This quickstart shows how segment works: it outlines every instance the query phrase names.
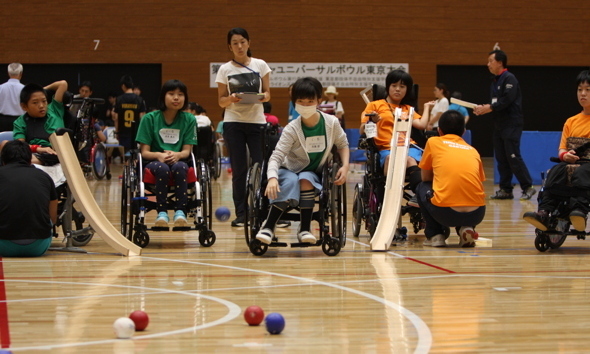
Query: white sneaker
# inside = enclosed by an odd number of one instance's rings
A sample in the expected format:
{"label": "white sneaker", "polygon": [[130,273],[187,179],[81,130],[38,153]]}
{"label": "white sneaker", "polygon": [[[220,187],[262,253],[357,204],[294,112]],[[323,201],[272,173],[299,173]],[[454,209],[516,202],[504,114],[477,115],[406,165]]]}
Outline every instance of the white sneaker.
{"label": "white sneaker", "polygon": [[430,239],[431,243],[430,246],[435,247],[446,247],[445,236],[441,234],[437,234]]}
{"label": "white sneaker", "polygon": [[307,231],[301,231],[303,232],[299,232],[297,236],[299,241],[302,243],[307,243],[314,244],[318,241],[317,240],[314,235]]}
{"label": "white sneaker", "polygon": [[471,227],[467,226],[464,226],[459,229],[459,240],[460,238],[459,246],[462,247],[475,247],[475,241],[478,237],[478,233]]}
{"label": "white sneaker", "polygon": [[263,228],[257,233],[256,238],[256,239],[262,243],[267,244],[271,244],[274,234],[272,230],[268,228]]}
{"label": "white sneaker", "polygon": [[432,241],[433,240],[426,238],[423,243],[423,246],[432,246]]}

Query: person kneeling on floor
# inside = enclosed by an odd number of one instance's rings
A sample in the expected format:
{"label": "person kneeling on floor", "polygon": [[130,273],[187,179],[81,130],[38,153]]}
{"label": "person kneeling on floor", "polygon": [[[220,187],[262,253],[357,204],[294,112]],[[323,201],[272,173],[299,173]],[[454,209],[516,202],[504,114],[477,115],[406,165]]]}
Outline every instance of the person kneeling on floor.
{"label": "person kneeling on floor", "polygon": [[461,138],[465,130],[465,118],[457,111],[452,110],[444,112],[440,119],[438,129],[439,136],[430,138],[426,144],[420,165],[422,178],[422,182],[417,186],[418,201],[426,224],[425,231],[426,238],[424,246],[445,247],[446,243],[445,228],[455,226],[460,239],[459,246],[464,247],[474,247],[478,235],[474,228],[483,220],[485,213],[485,196],[483,184],[485,177],[480,156],[478,152]]}
{"label": "person kneeling on floor", "polygon": [[339,120],[335,116],[320,112],[318,108],[323,91],[322,85],[317,79],[308,77],[297,80],[292,89],[292,101],[300,117],[292,121],[285,127],[273,153],[269,160],[267,172],[268,180],[265,195],[270,199],[271,207],[267,218],[264,222],[260,231],[256,234],[256,239],[265,244],[270,244],[273,239],[275,226],[285,210],[290,206],[299,206],[301,216],[298,237],[299,242],[314,244],[318,241],[311,231],[311,224],[316,190],[322,189],[320,173],[330,154],[332,146],[335,144],[343,165],[336,173],[334,184],[342,186],[346,181],[349,165],[349,150],[346,135],[340,124]]}
{"label": "person kneeling on floor", "polygon": [[53,228],[52,223],[56,223],[58,214],[57,207],[58,203],[57,194],[53,181],[49,175],[31,165],[32,155],[29,144],[20,140],[14,140],[5,144],[1,154],[1,158],[4,165],[0,168],[0,257],[35,257],[43,255],[50,246],[53,234]]}

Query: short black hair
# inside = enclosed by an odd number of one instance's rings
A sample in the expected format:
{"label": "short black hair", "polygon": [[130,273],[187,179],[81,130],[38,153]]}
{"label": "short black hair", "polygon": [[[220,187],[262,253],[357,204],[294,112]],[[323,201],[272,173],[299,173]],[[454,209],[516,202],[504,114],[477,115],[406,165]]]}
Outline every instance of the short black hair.
{"label": "short black hair", "polygon": [[458,91],[454,91],[451,95],[452,98],[461,99],[462,99],[462,93]]}
{"label": "short black hair", "polygon": [[386,77],[386,92],[389,96],[389,89],[392,84],[402,81],[401,82],[408,87],[407,88],[406,94],[402,100],[401,100],[400,104],[410,104],[413,99],[413,79],[410,74],[403,70],[396,69],[388,73]]}
{"label": "short black hair", "polygon": [[122,76],[120,81],[120,85],[124,85],[127,89],[135,87],[131,76],[129,75],[125,75],[123,76]]}
{"label": "short black hair", "polygon": [[580,72],[576,79],[577,85],[578,86],[584,83],[586,83],[590,84],[590,70],[585,70],[581,72]]}
{"label": "short black hair", "polygon": [[85,81],[80,84],[79,89],[85,86],[89,88],[90,91],[93,91],[92,84],[90,81]]}
{"label": "short black hair", "polygon": [[494,55],[494,57],[496,61],[502,62],[503,67],[506,68],[507,66],[507,56],[505,52],[501,50],[494,50],[489,53],[489,55],[495,54]]}
{"label": "short black hair", "polygon": [[293,85],[291,97],[292,103],[295,104],[296,100],[301,99],[321,99],[323,93],[323,89],[322,85],[319,80],[312,77],[305,77],[297,80]]}
{"label": "short black hair", "polygon": [[29,164],[31,163],[32,155],[29,144],[24,141],[20,140],[14,140],[6,143],[3,148],[1,154],[1,159],[4,164],[18,163],[23,162]]}
{"label": "short black hair", "polygon": [[47,93],[41,85],[33,83],[32,83],[25,85],[22,89],[20,95],[20,103],[27,104],[34,92],[43,92],[47,100],[48,98]]}
{"label": "short black hair", "polygon": [[460,136],[464,135],[465,127],[465,118],[461,113],[456,110],[448,110],[442,114],[439,123],[439,127],[443,134],[452,134]]}
{"label": "short black hair", "polygon": [[184,93],[185,96],[184,103],[180,110],[186,110],[189,100],[187,86],[179,80],[173,79],[165,82],[162,87],[158,103],[158,109],[164,112],[167,108],[165,103],[165,99],[167,92],[176,90],[177,89]]}

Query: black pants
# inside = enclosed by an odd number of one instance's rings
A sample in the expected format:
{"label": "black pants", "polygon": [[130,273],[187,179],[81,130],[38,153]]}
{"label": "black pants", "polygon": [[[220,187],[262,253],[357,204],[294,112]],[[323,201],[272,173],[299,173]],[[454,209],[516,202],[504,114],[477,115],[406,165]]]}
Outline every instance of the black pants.
{"label": "black pants", "polygon": [[422,181],[416,189],[418,197],[418,201],[422,215],[426,224],[425,231],[425,235],[429,239],[438,234],[444,234],[444,227],[453,227],[469,226],[474,227],[483,221],[485,214],[486,207],[482,206],[471,212],[458,212],[449,207],[439,207],[432,204],[430,200],[432,187],[432,181]]}
{"label": "black pants", "polygon": [[13,131],[13,125],[14,121],[20,116],[10,116],[2,114],[0,114],[0,132],[7,131]]}
{"label": "black pants", "polygon": [[546,178],[541,199],[538,208],[539,210],[554,211],[560,200],[569,200],[569,209],[580,209],[586,213],[590,212],[590,163],[584,163],[574,170],[571,179],[571,186],[568,186],[567,175],[568,163],[562,162],[551,168]]}
{"label": "black pants", "polygon": [[249,166],[248,155],[248,150],[253,163],[258,162],[262,162],[262,137],[264,124],[243,123],[233,122],[224,122],[223,129],[223,135],[225,143],[228,147],[232,172],[232,181],[233,197],[236,217],[243,216],[245,211],[246,202],[245,198],[246,190],[246,179]]}
{"label": "black pants", "polygon": [[520,143],[522,132],[522,126],[508,126],[510,127],[495,128],[493,135],[494,152],[500,178],[499,187],[507,191],[513,191],[512,180],[513,175],[516,177],[523,191],[532,186],[532,179],[520,153]]}

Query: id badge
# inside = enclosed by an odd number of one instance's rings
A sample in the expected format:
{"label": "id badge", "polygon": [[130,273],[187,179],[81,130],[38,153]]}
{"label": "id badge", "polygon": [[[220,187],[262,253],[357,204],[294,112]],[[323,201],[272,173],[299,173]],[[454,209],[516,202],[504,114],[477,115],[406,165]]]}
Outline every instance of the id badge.
{"label": "id badge", "polygon": [[325,140],[325,136],[312,136],[314,137],[310,137],[306,138],[306,149],[308,153],[314,153],[323,152],[325,149],[326,145]]}
{"label": "id badge", "polygon": [[178,129],[161,129],[159,132],[160,136],[165,144],[176,144],[179,140],[180,134],[180,130]]}
{"label": "id badge", "polygon": [[496,97],[492,98],[491,103],[491,104],[495,104],[497,102],[497,98]]}

